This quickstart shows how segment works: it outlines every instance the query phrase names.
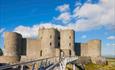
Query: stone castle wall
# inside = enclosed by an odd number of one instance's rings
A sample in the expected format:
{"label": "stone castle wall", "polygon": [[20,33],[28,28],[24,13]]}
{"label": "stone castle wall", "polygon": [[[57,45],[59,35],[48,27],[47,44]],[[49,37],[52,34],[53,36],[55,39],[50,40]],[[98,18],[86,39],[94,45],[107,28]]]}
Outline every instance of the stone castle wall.
{"label": "stone castle wall", "polygon": [[88,47],[87,43],[82,43],[81,46],[81,56],[88,56]]}
{"label": "stone castle wall", "polygon": [[4,63],[13,64],[20,62],[20,57],[16,56],[0,56],[0,63]]}
{"label": "stone castle wall", "polygon": [[8,62],[8,59],[10,63],[17,62],[20,60],[20,56],[22,61],[24,60],[22,59],[34,59],[45,58],[59,56],[75,56],[75,54],[78,56],[85,56],[96,57],[101,56],[101,41],[99,40],[93,40],[89,41],[86,43],[75,43],[75,36],[74,38],[75,33],[74,31],[70,29],[60,30],[54,28],[50,28],[44,29],[46,28],[40,28],[38,32],[38,34],[39,34],[37,39],[35,40],[36,39],[21,38],[23,37],[19,34],[15,32],[5,32],[5,38],[4,36],[5,44],[5,51],[4,56],[2,56],[0,57],[0,61],[4,59],[6,56],[6,59],[2,62]]}
{"label": "stone castle wall", "polygon": [[27,39],[27,45],[26,54],[27,52],[26,56],[31,59],[38,58],[43,54],[41,52],[40,54],[41,48],[41,42],[42,41],[38,40]]}
{"label": "stone castle wall", "polygon": [[[76,48],[77,46],[76,50],[77,48],[77,54],[80,56],[85,56],[96,57],[100,57],[101,55],[101,41],[99,40],[91,40],[86,43],[77,43]],[[79,44],[79,45],[78,46],[78,44]]]}
{"label": "stone castle wall", "polygon": [[88,54],[87,52],[88,56],[94,57],[98,57],[101,56],[101,41],[99,40],[90,40],[90,42],[89,40],[87,44],[88,46]]}

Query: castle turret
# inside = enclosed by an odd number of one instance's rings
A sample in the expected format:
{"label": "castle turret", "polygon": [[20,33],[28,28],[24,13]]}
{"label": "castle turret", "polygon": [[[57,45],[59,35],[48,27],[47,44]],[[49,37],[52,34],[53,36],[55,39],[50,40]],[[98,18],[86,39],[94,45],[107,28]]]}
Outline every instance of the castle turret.
{"label": "castle turret", "polygon": [[61,45],[61,49],[66,52],[64,53],[66,56],[66,53],[68,57],[68,53],[70,57],[70,55],[74,55],[74,50],[73,52],[74,48],[74,31],[70,29],[65,29],[67,30],[61,30],[60,33],[60,37],[61,41],[60,39]]}
{"label": "castle turret", "polygon": [[7,56],[8,57],[10,61],[9,62],[11,61],[12,62],[18,61],[20,56],[20,53],[21,49],[20,51],[21,46],[21,42],[22,36],[19,34],[15,32],[5,32],[4,35],[4,43],[5,47],[4,56]]}
{"label": "castle turret", "polygon": [[[55,56],[55,52],[54,54],[55,50],[56,45],[57,46],[58,41],[56,39],[58,38],[56,32],[57,34],[57,30],[53,28],[46,28],[48,29],[44,29],[42,33],[41,43],[41,47],[43,50],[42,49],[43,53],[43,56],[46,57],[51,57]],[[40,36],[41,36],[41,35],[40,34]]]}

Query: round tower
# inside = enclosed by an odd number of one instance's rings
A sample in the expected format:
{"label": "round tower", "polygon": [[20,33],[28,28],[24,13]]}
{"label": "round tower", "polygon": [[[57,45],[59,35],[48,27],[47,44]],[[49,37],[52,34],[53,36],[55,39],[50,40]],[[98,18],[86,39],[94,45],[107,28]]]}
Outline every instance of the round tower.
{"label": "round tower", "polygon": [[95,39],[97,40],[90,40],[88,43],[88,55],[92,57],[97,57],[101,56],[101,40],[99,40]]}
{"label": "round tower", "polygon": [[[5,32],[4,35],[4,45],[5,45],[4,49],[5,47],[4,56],[9,57],[9,61],[11,61],[11,63],[14,62],[19,61],[20,53],[21,49],[20,51],[21,47],[21,42],[22,36],[19,34],[15,32]],[[15,59],[17,60],[14,60]],[[8,61],[8,60],[7,59],[7,61]]]}
{"label": "round tower", "polygon": [[[66,52],[64,53],[68,55],[75,55],[74,54],[74,50],[73,52],[74,48],[74,41],[75,43],[74,36],[74,30],[70,29],[65,29],[67,30],[61,30],[60,33],[60,41],[61,49],[66,51],[68,52],[68,54]],[[68,50],[69,51],[67,51],[67,50]]]}
{"label": "round tower", "polygon": [[46,28],[48,29],[44,29],[42,33],[41,46],[43,54],[43,57],[51,57],[55,56],[55,48],[57,44],[55,43],[57,43],[56,40],[57,36],[56,38],[57,34],[56,36],[56,29],[52,28]]}

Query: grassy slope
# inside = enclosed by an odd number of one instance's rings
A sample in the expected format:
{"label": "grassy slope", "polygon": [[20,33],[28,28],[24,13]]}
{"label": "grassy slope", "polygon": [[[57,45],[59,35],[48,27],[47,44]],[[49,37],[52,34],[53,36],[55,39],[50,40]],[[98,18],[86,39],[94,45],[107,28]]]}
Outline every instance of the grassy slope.
{"label": "grassy slope", "polygon": [[[106,60],[110,63],[114,63],[113,65],[109,65],[108,63],[108,65],[104,65],[92,64],[93,63],[89,64],[86,64],[85,66],[85,70],[115,70],[115,57],[114,59],[112,58],[110,58]],[[72,64],[68,64],[66,68],[66,70],[74,70],[72,68]]]}
{"label": "grassy slope", "polygon": [[86,66],[85,64],[85,69],[88,70],[115,70],[115,66],[107,65],[103,65],[91,64],[87,64]]}

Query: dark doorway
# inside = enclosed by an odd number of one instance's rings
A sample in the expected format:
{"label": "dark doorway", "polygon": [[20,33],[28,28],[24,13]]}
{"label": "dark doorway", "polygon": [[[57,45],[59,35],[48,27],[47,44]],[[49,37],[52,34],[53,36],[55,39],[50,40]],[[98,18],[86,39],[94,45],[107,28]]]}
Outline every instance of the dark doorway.
{"label": "dark doorway", "polygon": [[69,50],[69,56],[71,56],[71,50]]}
{"label": "dark doorway", "polygon": [[42,56],[42,49],[40,52],[40,56]]}

